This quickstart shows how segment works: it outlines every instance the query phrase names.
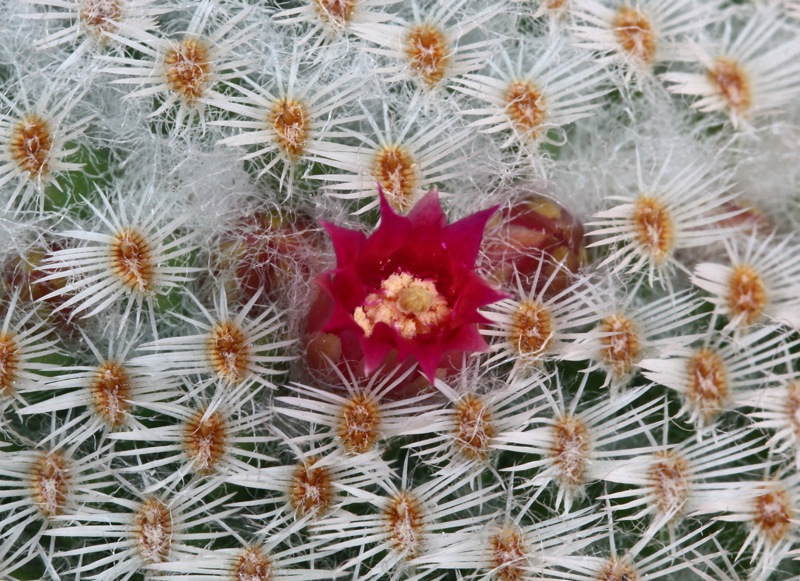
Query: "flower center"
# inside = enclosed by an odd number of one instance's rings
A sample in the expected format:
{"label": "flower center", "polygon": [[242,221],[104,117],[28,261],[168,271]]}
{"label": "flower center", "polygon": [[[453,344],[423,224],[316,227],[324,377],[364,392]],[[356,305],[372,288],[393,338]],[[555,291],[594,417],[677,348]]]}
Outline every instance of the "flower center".
{"label": "flower center", "polygon": [[403,271],[391,275],[381,283],[381,290],[368,295],[363,304],[354,311],[354,319],[368,338],[372,335],[375,325],[383,323],[391,327],[404,338],[409,339],[422,335],[427,335],[436,331],[447,321],[451,312],[446,300],[437,290],[434,282],[429,279],[421,279]]}
{"label": "flower center", "polygon": [[425,283],[418,285],[414,285],[401,289],[398,293],[397,303],[398,307],[402,313],[418,315],[427,312],[430,308],[436,295],[435,287],[432,291]]}

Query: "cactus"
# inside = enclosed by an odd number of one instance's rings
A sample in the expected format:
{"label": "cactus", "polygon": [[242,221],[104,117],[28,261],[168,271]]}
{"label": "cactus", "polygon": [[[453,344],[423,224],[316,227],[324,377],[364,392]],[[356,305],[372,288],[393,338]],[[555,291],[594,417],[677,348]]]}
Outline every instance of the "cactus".
{"label": "cactus", "polygon": [[793,233],[800,225],[800,3],[795,0],[268,0],[12,0],[0,5],[0,455],[0,578],[127,580],[521,580],[624,581],[667,579],[781,581],[800,578],[800,241]]}

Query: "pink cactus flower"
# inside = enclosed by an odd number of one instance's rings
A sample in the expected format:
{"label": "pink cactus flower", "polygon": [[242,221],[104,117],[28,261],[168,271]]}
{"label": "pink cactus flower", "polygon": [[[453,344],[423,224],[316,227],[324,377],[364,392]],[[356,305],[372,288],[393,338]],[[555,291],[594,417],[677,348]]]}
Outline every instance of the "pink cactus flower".
{"label": "pink cactus flower", "polygon": [[421,199],[406,216],[396,214],[381,191],[381,223],[371,236],[327,223],[322,224],[332,238],[338,266],[321,274],[316,281],[332,300],[332,310],[321,331],[339,336],[343,342],[357,340],[363,353],[364,369],[368,375],[380,367],[394,350],[398,362],[414,359],[429,381],[433,382],[437,368],[447,355],[487,351],[489,347],[478,331],[478,323],[488,322],[477,310],[506,297],[473,271],[486,223],[497,208],[478,212],[449,225],[439,203],[438,191],[432,190]]}

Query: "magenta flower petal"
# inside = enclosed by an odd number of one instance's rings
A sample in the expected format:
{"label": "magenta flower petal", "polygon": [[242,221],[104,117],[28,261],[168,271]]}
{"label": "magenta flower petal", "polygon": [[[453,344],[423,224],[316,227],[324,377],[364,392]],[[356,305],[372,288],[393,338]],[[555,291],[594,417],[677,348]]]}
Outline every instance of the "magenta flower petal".
{"label": "magenta flower petal", "polygon": [[499,207],[498,206],[473,214],[449,226],[443,234],[443,244],[455,255],[461,257],[465,264],[473,267],[477,258],[486,224]]}
{"label": "magenta flower petal", "polygon": [[[416,203],[406,218],[418,229],[425,231],[429,229],[436,230],[440,230],[446,226],[446,217],[441,208],[438,196],[438,190],[432,190]],[[384,202],[393,215],[394,214],[390,206],[383,197]],[[385,213],[382,205],[382,217]]]}
{"label": "magenta flower petal", "polygon": [[363,232],[346,229],[323,221],[321,224],[328,233],[333,243],[337,256],[356,256],[367,239]]}
{"label": "magenta flower petal", "polygon": [[366,374],[372,374],[394,351],[398,361],[415,360],[431,383],[443,358],[454,354],[486,351],[488,347],[476,326],[485,321],[478,309],[506,297],[473,271],[486,223],[495,209],[485,210],[448,225],[436,191],[432,190],[419,201],[407,216],[396,214],[381,191],[381,223],[371,236],[323,223],[332,239],[337,258],[337,267],[318,276],[318,284],[333,300],[332,312],[323,327],[322,332],[358,337]]}

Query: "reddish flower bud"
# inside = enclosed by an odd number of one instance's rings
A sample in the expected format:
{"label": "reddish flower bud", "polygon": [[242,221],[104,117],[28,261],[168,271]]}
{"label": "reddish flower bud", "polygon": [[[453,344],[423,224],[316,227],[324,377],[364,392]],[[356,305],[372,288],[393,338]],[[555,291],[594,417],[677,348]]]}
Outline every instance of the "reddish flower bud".
{"label": "reddish flower bud", "polygon": [[731,214],[737,212],[736,214],[719,222],[719,227],[741,227],[744,234],[749,235],[757,230],[766,236],[776,228],[774,221],[767,215],[745,198],[741,197],[725,202],[720,209],[720,214]]}
{"label": "reddish flower bud", "polygon": [[499,283],[508,283],[517,271],[527,289],[536,284],[538,291],[560,263],[564,266],[548,288],[548,295],[562,290],[569,284],[570,273],[576,273],[586,261],[583,224],[553,199],[533,192],[525,192],[522,198],[502,208],[489,222],[483,247],[486,267]]}
{"label": "reddish flower bud", "polygon": [[63,278],[41,281],[48,274],[40,268],[48,256],[62,248],[55,243],[50,243],[49,247],[37,246],[30,248],[25,256],[11,257],[4,265],[4,277],[10,289],[19,289],[21,303],[26,303],[39,309],[41,317],[48,320],[67,336],[78,336],[77,327],[77,319],[72,316],[74,311],[73,307],[63,307],[64,303],[73,296],[71,293],[63,294],[43,300],[44,297],[59,289],[63,289],[67,283],[67,279]]}
{"label": "reddish flower bud", "polygon": [[228,295],[245,302],[259,292],[263,293],[262,307],[294,296],[291,286],[294,280],[307,279],[311,272],[314,258],[318,256],[322,238],[320,232],[313,228],[311,219],[303,216],[277,210],[266,212],[256,212],[241,219],[234,228],[224,234],[219,244],[215,270],[226,279]]}

